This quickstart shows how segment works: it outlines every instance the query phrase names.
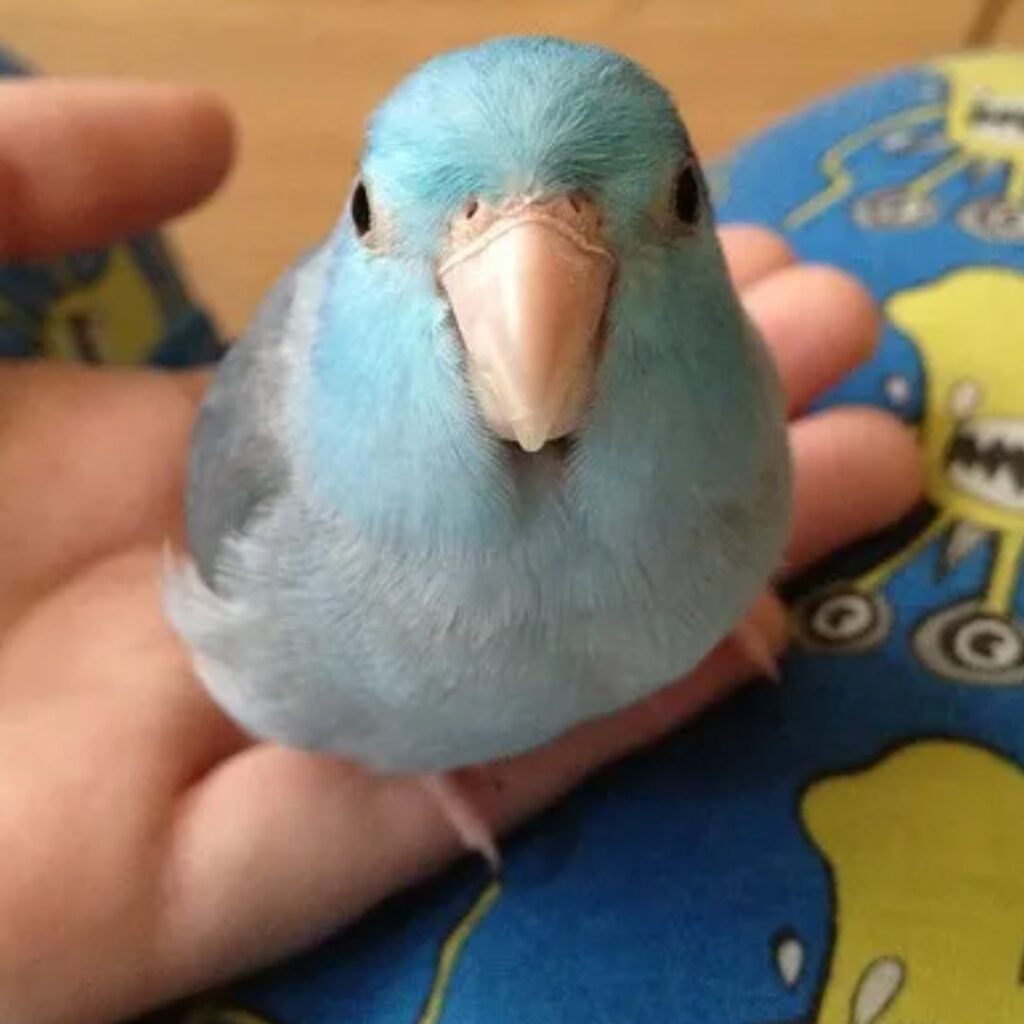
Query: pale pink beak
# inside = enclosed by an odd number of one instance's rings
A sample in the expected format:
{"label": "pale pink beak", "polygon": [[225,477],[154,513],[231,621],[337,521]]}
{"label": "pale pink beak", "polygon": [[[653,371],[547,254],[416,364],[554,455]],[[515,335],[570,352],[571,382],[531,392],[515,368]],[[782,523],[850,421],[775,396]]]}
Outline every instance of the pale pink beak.
{"label": "pale pink beak", "polygon": [[597,207],[581,197],[571,195],[549,200],[517,199],[493,207],[474,200],[455,221],[438,271],[465,345],[469,378],[484,419],[499,437],[516,441],[527,452],[537,451],[547,442],[570,433],[578,426],[593,388],[601,345],[599,336],[615,262],[602,237]]}

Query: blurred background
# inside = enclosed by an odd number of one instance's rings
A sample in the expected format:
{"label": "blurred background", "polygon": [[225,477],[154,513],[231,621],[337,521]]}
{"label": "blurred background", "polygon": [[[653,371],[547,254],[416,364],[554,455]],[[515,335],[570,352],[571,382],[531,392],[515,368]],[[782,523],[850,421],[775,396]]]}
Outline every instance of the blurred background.
{"label": "blurred background", "polygon": [[342,206],[357,156],[366,115],[400,76],[434,52],[492,35],[513,32],[548,32],[614,46],[642,62],[672,89],[701,152],[709,158],[725,154],[734,143],[823,94],[871,74],[971,45],[1024,45],[1024,0],[506,0],[39,0],[0,0],[0,41],[51,74],[139,77],[195,82],[218,91],[236,111],[241,133],[239,164],[225,189],[215,200],[177,225],[173,233],[200,294],[228,333],[241,330],[267,286],[292,258],[324,233]]}

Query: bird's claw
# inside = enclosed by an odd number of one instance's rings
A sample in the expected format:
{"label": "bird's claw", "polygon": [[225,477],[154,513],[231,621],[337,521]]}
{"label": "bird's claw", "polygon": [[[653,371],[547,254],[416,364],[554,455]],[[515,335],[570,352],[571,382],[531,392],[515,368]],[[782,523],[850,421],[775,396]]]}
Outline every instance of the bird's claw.
{"label": "bird's claw", "polygon": [[495,877],[501,873],[502,860],[492,828],[476,806],[456,775],[449,773],[440,773],[420,777],[423,787],[466,849],[484,858]]}

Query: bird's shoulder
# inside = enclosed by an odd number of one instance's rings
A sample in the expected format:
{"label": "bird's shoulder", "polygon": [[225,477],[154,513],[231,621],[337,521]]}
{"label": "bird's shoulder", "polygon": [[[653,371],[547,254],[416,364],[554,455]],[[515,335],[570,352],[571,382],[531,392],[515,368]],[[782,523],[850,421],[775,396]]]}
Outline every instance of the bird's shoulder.
{"label": "bird's shoulder", "polygon": [[288,489],[293,469],[285,435],[287,394],[302,344],[308,292],[316,289],[325,269],[326,255],[321,249],[303,258],[277,282],[263,303],[247,332],[224,356],[201,408],[192,439],[186,508],[189,545],[198,570],[208,585],[215,585],[216,567],[226,539],[244,532],[256,514]]}

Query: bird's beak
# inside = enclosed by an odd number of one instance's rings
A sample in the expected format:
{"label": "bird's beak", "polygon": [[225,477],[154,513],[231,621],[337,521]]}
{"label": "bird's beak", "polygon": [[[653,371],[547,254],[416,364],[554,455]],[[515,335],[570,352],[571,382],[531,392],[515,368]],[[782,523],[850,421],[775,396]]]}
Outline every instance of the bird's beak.
{"label": "bird's beak", "polygon": [[613,258],[601,235],[599,214],[594,204],[574,194],[546,200],[519,199],[494,207],[474,201],[453,223],[447,249],[439,268],[440,281],[447,294],[465,346],[470,380],[485,420],[500,437],[516,441],[527,452],[538,451],[547,441],[569,434],[578,424],[592,389],[600,348],[600,333],[614,266]]}

